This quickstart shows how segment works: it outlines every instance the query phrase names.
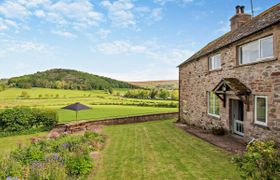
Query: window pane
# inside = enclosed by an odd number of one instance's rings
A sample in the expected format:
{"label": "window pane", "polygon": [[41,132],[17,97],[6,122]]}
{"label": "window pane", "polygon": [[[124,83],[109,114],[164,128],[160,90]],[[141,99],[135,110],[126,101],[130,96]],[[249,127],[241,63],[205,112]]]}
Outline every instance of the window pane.
{"label": "window pane", "polygon": [[264,39],[261,40],[261,58],[272,57],[273,55],[273,38],[271,37]]}
{"label": "window pane", "polygon": [[257,97],[257,108],[256,106],[257,110],[256,108],[257,112],[257,121],[264,122],[265,124],[266,120],[266,99],[264,98]]}
{"label": "window pane", "polygon": [[215,100],[216,104],[215,103],[216,107],[215,105],[216,110],[215,108],[215,114],[218,115],[220,114],[220,108],[219,103],[219,99],[216,95],[216,102]]}
{"label": "window pane", "polygon": [[212,56],[209,58],[209,69],[212,70],[217,69],[221,67],[221,56],[219,53],[218,55]]}
{"label": "window pane", "polygon": [[218,115],[220,114],[220,110],[219,103],[220,102],[218,98],[215,94],[214,92],[209,92],[209,113],[211,114]]}
{"label": "window pane", "polygon": [[257,41],[250,43],[241,47],[240,46],[241,60],[241,64],[251,63],[252,62],[256,61],[259,57],[259,52],[258,41]]}

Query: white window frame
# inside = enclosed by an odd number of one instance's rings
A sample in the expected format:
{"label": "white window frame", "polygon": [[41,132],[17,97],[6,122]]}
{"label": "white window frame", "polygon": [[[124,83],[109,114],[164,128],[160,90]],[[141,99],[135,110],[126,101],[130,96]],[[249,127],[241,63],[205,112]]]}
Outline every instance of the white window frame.
{"label": "white window frame", "polygon": [[[259,39],[245,44],[238,47],[239,57],[238,56],[239,60],[239,64],[241,65],[254,63],[268,59],[274,58],[274,42],[273,35],[269,36],[262,38]],[[241,51],[242,47],[243,47],[252,43],[256,43],[254,42],[258,42],[258,58],[254,60],[249,60],[253,62],[246,63],[242,63],[242,55]],[[272,38],[272,47],[273,55],[268,57],[260,57],[262,56],[261,41],[263,40],[270,39],[268,38]]]}
{"label": "white window frame", "polygon": [[[259,125],[266,126],[268,125],[268,97],[266,96],[255,96],[255,109],[254,107],[255,111],[255,114],[254,123]],[[258,121],[257,116],[257,99],[259,98],[264,98],[266,103],[266,110],[265,119],[266,117],[265,121],[266,120],[265,122]]]}
{"label": "white window frame", "polygon": [[[220,53],[213,55],[209,57],[208,62],[208,67],[209,71],[217,70],[222,68],[221,63],[222,60],[221,55]],[[220,66],[218,67],[212,67],[212,62],[213,58],[217,57],[218,55],[220,58]]]}
{"label": "white window frame", "polygon": [[[207,114],[208,112],[208,115],[218,118],[220,118],[220,115],[210,113],[210,95],[211,91],[207,91],[207,103],[208,109],[207,107],[208,111]],[[214,99],[214,103],[216,106],[216,98],[217,98],[219,97],[215,97]],[[215,93],[214,95],[216,96]]]}

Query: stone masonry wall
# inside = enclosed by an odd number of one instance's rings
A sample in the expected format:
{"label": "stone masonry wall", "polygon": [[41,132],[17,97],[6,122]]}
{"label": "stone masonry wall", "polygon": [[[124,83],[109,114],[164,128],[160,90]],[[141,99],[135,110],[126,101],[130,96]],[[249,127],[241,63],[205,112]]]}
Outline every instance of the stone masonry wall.
{"label": "stone masonry wall", "polygon": [[55,131],[61,133],[70,133],[88,130],[93,128],[94,126],[113,125],[124,124],[135,123],[153,121],[165,119],[174,118],[178,118],[178,112],[172,112],[174,113],[169,113],[151,114],[147,115],[135,116],[119,118],[106,119],[102,120],[90,121],[83,121],[65,124],[60,124],[55,127],[52,131]]}
{"label": "stone masonry wall", "polygon": [[[278,24],[233,44],[209,55],[183,65],[179,69],[180,95],[180,114],[179,112],[180,121],[195,125],[205,129],[210,129],[215,126],[223,126],[229,131],[231,131],[232,123],[230,119],[229,100],[232,99],[237,99],[239,98],[233,95],[227,97],[227,103],[225,109],[222,104],[220,102],[220,119],[207,114],[207,91],[211,91],[224,78],[237,78],[249,88],[253,91],[249,98],[250,104],[250,110],[246,112],[246,104],[244,111],[244,140],[253,137],[264,139],[273,138],[280,142],[280,25]],[[274,58],[265,61],[252,64],[242,65],[238,65],[237,60],[237,47],[243,44],[269,35],[273,35],[274,45]],[[268,96],[268,126],[265,127],[254,124],[254,99],[255,95],[261,95]],[[208,57],[216,53],[221,53],[222,69],[209,72],[208,67]]]}

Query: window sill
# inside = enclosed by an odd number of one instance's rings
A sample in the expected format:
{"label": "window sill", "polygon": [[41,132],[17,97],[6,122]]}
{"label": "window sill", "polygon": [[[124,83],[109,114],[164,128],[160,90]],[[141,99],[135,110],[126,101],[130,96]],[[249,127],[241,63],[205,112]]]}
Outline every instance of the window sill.
{"label": "window sill", "polygon": [[253,126],[254,124],[254,126],[262,128],[267,130],[271,129],[265,124],[261,124],[261,123],[254,122]]}
{"label": "window sill", "polygon": [[208,74],[214,72],[222,71],[222,68],[217,68],[219,69],[208,70]]}
{"label": "window sill", "polygon": [[235,68],[246,66],[255,65],[256,64],[270,62],[275,61],[278,59],[274,57],[273,58],[269,58],[260,60],[255,62],[244,64],[238,64]]}
{"label": "window sill", "polygon": [[220,120],[221,119],[220,116],[212,114],[208,114],[210,113],[206,114],[209,116],[207,117],[210,117],[214,119]]}

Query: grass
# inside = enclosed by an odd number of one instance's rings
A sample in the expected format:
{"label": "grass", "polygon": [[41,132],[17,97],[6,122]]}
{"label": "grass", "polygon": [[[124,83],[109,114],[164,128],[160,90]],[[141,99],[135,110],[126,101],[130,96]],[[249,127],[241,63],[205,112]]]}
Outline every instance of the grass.
{"label": "grass", "polygon": [[37,133],[28,135],[22,135],[6,137],[0,137],[0,155],[5,155],[9,153],[10,151],[14,150],[19,146],[17,145],[21,144],[25,146],[30,144],[30,138],[34,137],[38,137],[47,135],[48,132],[39,132],[41,133]]}
{"label": "grass", "polygon": [[[25,106],[39,108],[44,108],[55,109],[58,111],[60,122],[69,122],[75,120],[75,112],[60,109],[65,106],[76,102],[80,102],[87,105],[92,107],[92,110],[82,111],[79,114],[79,120],[94,120],[106,118],[119,117],[157,113],[170,112],[177,112],[178,108],[147,107],[135,106],[132,106],[143,103],[151,103],[152,105],[155,103],[178,103],[177,101],[165,100],[153,100],[131,99],[108,94],[107,92],[100,90],[87,91],[71,90],[62,90],[56,89],[38,88],[26,89],[12,88],[7,89],[7,90],[0,92],[0,111],[6,108],[9,108],[17,106]],[[23,91],[27,92],[30,98],[20,98],[20,96]],[[127,91],[127,89],[116,89],[115,92],[123,92]],[[111,105],[116,104],[118,105]]]}
{"label": "grass", "polygon": [[171,120],[160,121],[144,123],[113,126],[108,126],[104,128],[104,132],[108,139],[97,169],[95,179],[180,179],[239,179],[239,174],[235,166],[231,162],[232,155],[224,151],[193,136],[187,134],[181,130],[174,127]]}
{"label": "grass", "polygon": [[[115,118],[131,116],[141,115],[158,113],[169,112],[177,112],[177,108],[167,108],[147,107],[128,106],[102,105],[98,105],[96,106],[92,106],[92,109],[88,110],[80,111],[78,114],[78,120],[98,120],[106,118]],[[64,123],[72,121],[74,121],[76,117],[76,113],[72,111],[59,109],[58,112],[59,118],[59,122]]]}
{"label": "grass", "polygon": [[[147,102],[160,103],[178,103],[177,101],[167,100],[155,100],[133,99],[125,98],[109,94],[104,91],[100,90],[87,91],[73,90],[65,90],[42,88],[22,89],[16,88],[10,88],[6,90],[1,92],[0,93],[0,110],[8,107],[21,106],[26,106],[43,108],[57,106],[63,106],[68,105],[75,102],[79,102],[90,105],[101,105],[113,103],[135,103],[144,102],[149,103]],[[30,98],[20,98],[20,96],[23,91],[27,92]],[[116,89],[116,92],[123,92],[128,89]],[[38,98],[40,94],[42,97]]]}

